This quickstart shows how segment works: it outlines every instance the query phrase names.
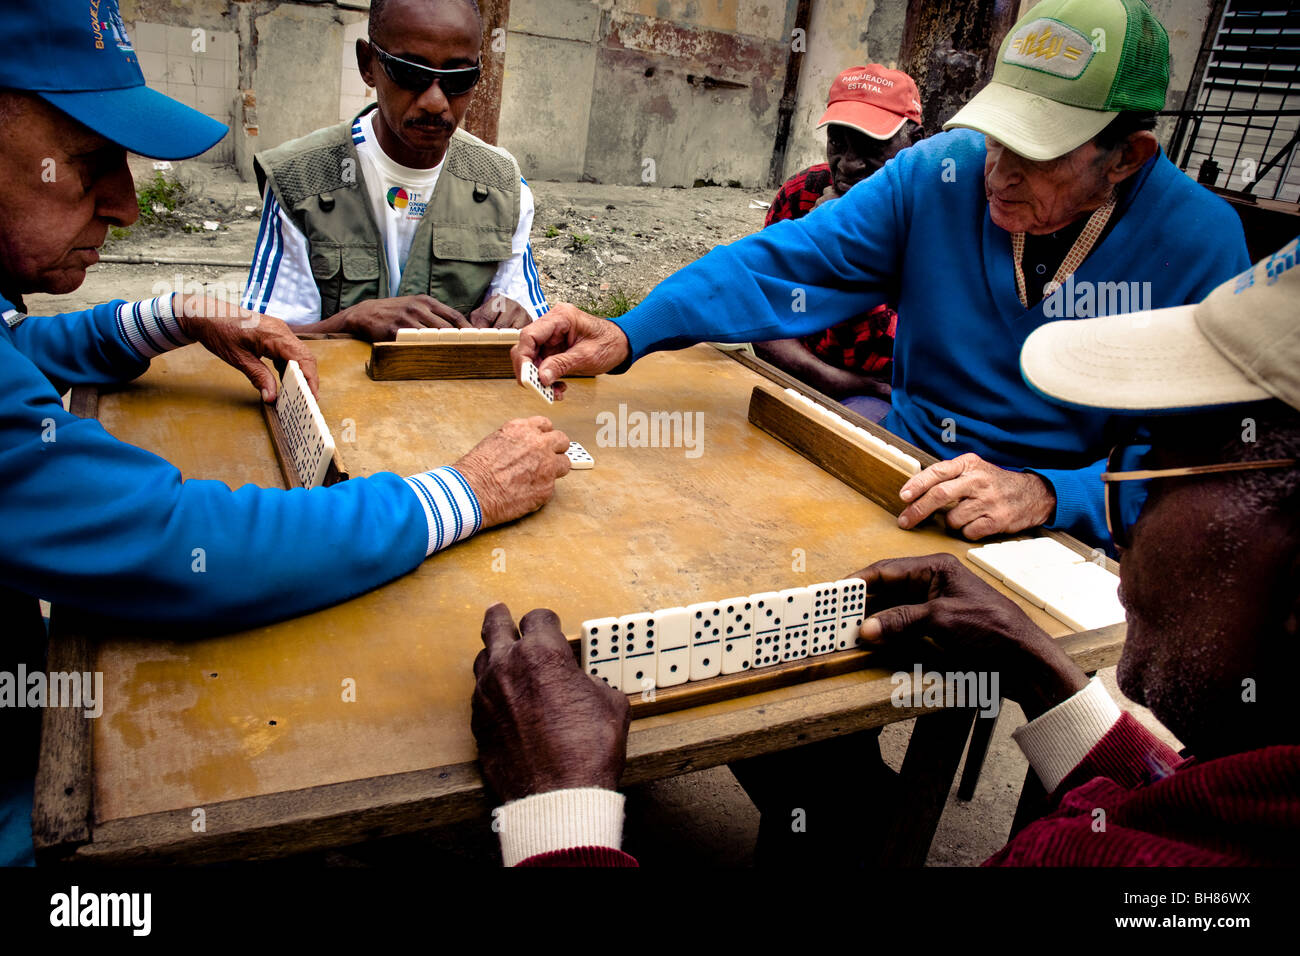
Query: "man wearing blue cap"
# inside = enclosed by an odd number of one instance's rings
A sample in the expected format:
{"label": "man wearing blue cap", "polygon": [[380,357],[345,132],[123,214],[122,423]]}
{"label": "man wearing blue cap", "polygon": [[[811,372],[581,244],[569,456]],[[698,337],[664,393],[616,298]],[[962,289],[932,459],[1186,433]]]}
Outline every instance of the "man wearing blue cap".
{"label": "man wearing blue cap", "polygon": [[[387,472],[311,491],[229,487],[218,481],[189,480],[160,458],[114,439],[96,422],[65,412],[60,395],[72,386],[122,383],[143,374],[154,356],[196,341],[245,373],[268,403],[277,395],[276,377],[261,360],[298,361],[315,389],[315,359],[282,322],[199,297],[163,296],[144,302],[113,301],[85,311],[40,318],[25,315],[24,293],[70,293],[82,283],[110,226],[128,225],[139,216],[126,151],[163,159],[189,158],[215,145],[227,127],[146,87],[115,1],[46,0],[9,9],[0,43],[0,123],[11,133],[0,156],[0,465],[0,617],[8,626],[0,662],[0,864],[31,862],[30,818],[36,745],[35,727],[22,718],[40,712],[12,706],[13,673],[43,670],[44,631],[36,598],[150,624],[234,630],[304,613],[376,587],[415,568],[427,556],[490,526],[540,509],[568,469],[567,438],[542,417],[509,422],[452,466],[405,478]],[[287,540],[299,549],[294,562],[268,562]],[[196,547],[207,555],[204,573],[195,573],[191,562]]]}

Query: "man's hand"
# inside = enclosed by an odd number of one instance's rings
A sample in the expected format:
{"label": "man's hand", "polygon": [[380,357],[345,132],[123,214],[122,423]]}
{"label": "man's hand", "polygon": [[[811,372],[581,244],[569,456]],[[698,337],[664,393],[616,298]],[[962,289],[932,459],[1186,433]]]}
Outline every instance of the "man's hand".
{"label": "man's hand", "polygon": [[313,326],[312,331],[332,331],[345,332],[365,341],[374,342],[395,340],[398,329],[409,328],[467,328],[471,326],[470,320],[456,310],[429,295],[421,294],[364,301],[341,311],[331,318]]}
{"label": "man's hand", "polygon": [[890,383],[878,378],[832,365],[821,358],[797,338],[752,343],[758,357],[774,365],[831,397],[841,399],[857,395],[869,395],[888,401],[891,393]]}
{"label": "man's hand", "polygon": [[970,541],[993,534],[1014,532],[1045,524],[1055,512],[1056,501],[1053,491],[1045,480],[1033,473],[1010,471],[988,463],[977,455],[969,453],[930,466],[907,481],[900,491],[903,502],[911,502],[899,516],[898,526],[905,529],[913,528],[939,509],[948,509],[945,518],[948,527],[959,531]]}
{"label": "man's hand", "polygon": [[1088,683],[1085,673],[1011,601],[997,592],[949,554],[933,555],[880,561],[855,574],[867,583],[866,619],[860,633],[865,642],[879,646],[905,646],[919,657],[929,654],[935,644],[953,669],[998,672],[1002,695],[1017,701],[1030,719],[1074,694]]}
{"label": "man's hand", "polygon": [[814,204],[812,208],[817,208],[828,202],[841,198],[841,194],[836,189],[834,181],[826,187],[821,195]]}
{"label": "man's hand", "polygon": [[275,375],[260,359],[270,357],[281,371],[290,360],[297,361],[314,395],[319,393],[316,359],[307,347],[283,321],[272,317],[248,311],[221,301],[195,296],[173,296],[173,311],[183,334],[246,375],[268,404],[274,402],[278,394],[278,385]]}
{"label": "man's hand", "polygon": [[473,490],[482,510],[484,528],[510,521],[539,509],[552,497],[556,480],[570,472],[571,464],[566,454],[570,441],[564,432],[554,430],[552,423],[546,417],[511,420],[484,439],[454,465]]}
{"label": "man's hand", "polygon": [[520,331],[520,341],[511,354],[516,380],[520,377],[522,362],[527,359],[537,367],[543,385],[554,385],[557,399],[563,396],[564,383],[557,381],[568,374],[601,374],[623,363],[630,353],[630,345],[624,332],[613,322],[590,315],[567,303],[558,303],[547,313]]}
{"label": "man's hand", "polygon": [[535,609],[524,616],[517,631],[510,610],[499,602],[486,611],[481,635],[485,646],[473,663],[476,684],[472,699],[472,730],[477,741],[483,774],[488,786],[505,802],[553,790],[588,787],[616,790],[624,766],[630,711],[627,696],[582,672],[562,632],[558,617],[548,609]]}
{"label": "man's hand", "polygon": [[472,312],[469,317],[471,325],[477,328],[490,328],[523,329],[531,323],[533,317],[523,306],[506,296],[498,294],[485,302]]}

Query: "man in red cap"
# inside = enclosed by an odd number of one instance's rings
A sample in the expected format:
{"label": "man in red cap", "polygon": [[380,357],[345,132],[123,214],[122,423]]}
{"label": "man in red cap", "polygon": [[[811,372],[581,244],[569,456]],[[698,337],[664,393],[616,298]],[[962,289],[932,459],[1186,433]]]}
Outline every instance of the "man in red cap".
{"label": "man in red cap", "polygon": [[[839,197],[884,166],[895,154],[923,137],[922,115],[916,83],[906,73],[873,63],[844,70],[830,86],[827,109],[817,127],[827,129],[826,162],[809,167],[787,180],[775,196],[763,226],[784,220],[801,218],[814,208]],[[889,411],[890,378],[897,314],[891,305],[883,304],[827,330],[802,337],[754,343],[759,356],[877,422]]]}

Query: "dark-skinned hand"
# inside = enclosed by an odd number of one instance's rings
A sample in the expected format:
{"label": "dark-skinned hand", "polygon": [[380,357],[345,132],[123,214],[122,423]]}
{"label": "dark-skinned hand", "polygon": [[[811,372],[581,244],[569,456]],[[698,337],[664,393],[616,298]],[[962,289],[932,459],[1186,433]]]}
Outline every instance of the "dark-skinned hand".
{"label": "dark-skinned hand", "polygon": [[1088,678],[1052,638],[1033,623],[1015,603],[992,588],[950,554],[933,555],[878,561],[855,574],[867,583],[866,614],[860,634],[866,644],[895,650],[915,661],[935,660],[934,649],[939,649],[945,669],[998,672],[1002,695],[1017,701],[1030,719],[1085,687]]}
{"label": "dark-skinned hand", "polygon": [[411,328],[470,328],[472,323],[462,313],[427,294],[421,294],[364,301],[341,311],[331,318],[313,327],[316,331],[336,331],[345,332],[365,341],[375,342],[395,340],[398,329]]}
{"label": "dark-skinned hand", "polygon": [[582,672],[560,626],[559,618],[549,609],[536,609],[523,616],[517,629],[509,609],[499,602],[486,610],[482,631],[483,649],[473,663],[476,684],[472,699],[472,730],[476,738],[483,775],[489,787],[505,802],[555,790],[590,787],[616,790],[625,763],[630,711],[627,696]]}
{"label": "dark-skinned hand", "polygon": [[523,329],[531,323],[533,317],[523,306],[506,296],[497,294],[472,311],[469,317],[470,324],[476,328],[492,328]]}

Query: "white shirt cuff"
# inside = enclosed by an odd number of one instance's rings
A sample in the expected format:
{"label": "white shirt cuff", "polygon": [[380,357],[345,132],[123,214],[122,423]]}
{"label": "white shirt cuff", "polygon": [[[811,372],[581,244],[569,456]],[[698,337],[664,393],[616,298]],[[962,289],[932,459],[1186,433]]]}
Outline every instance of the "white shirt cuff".
{"label": "white shirt cuff", "polygon": [[124,303],[117,308],[116,321],[118,331],[130,349],[142,359],[147,361],[160,354],[189,344],[193,341],[181,332],[180,325],[172,309],[172,294],[166,294],[149,300]]}
{"label": "white shirt cuff", "polygon": [[428,539],[426,557],[478,532],[482,525],[482,512],[476,497],[468,484],[456,469],[447,466],[404,479],[419,498],[427,521]]}
{"label": "white shirt cuff", "polygon": [[1093,677],[1084,689],[1013,732],[1013,738],[1027,758],[1048,793],[1053,793],[1061,782],[1084,758],[1120,718],[1120,710],[1097,677]]}
{"label": "white shirt cuff", "polygon": [[624,814],[624,796],[620,793],[599,788],[578,788],[553,791],[515,800],[493,811],[493,825],[499,834],[504,864],[509,867],[539,854],[580,847],[602,847],[620,849]]}

